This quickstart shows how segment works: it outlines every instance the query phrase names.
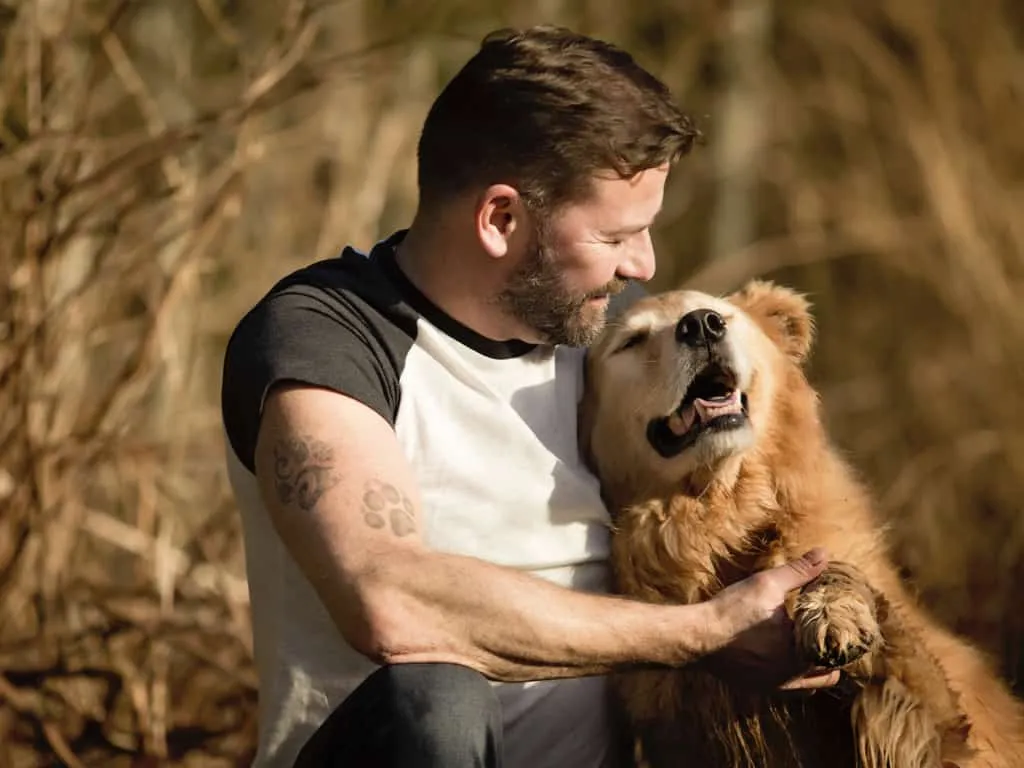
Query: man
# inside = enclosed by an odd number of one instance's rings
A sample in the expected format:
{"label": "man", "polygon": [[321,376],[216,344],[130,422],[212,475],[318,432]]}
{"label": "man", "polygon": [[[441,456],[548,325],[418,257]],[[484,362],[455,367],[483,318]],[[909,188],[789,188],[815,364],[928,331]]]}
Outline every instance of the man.
{"label": "man", "polygon": [[655,273],[650,228],[661,206],[667,172],[699,136],[661,83],[613,46],[557,28],[495,32],[441,93],[425,122],[419,147],[420,206],[410,227],[377,244],[367,256],[351,249],[286,277],[239,323],[226,352],[222,398],[230,476],[243,517],[260,690],[260,765],[477,766],[588,768],[620,765],[603,673],[637,664],[680,665],[706,658],[740,681],[800,687],[834,684],[836,676],[801,676],[781,607],[783,595],[821,572],[824,558],[815,554],[733,587],[705,605],[657,607],[599,594],[607,591],[608,517],[595,479],[582,464],[576,445],[576,407],[581,388],[581,357],[630,281],[646,281]]}

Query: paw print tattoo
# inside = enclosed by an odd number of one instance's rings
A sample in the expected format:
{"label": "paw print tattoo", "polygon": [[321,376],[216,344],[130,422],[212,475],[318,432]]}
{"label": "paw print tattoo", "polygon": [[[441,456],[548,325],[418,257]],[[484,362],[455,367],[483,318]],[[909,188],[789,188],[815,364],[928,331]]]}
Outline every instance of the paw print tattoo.
{"label": "paw print tattoo", "polygon": [[363,499],[364,520],[369,527],[382,530],[389,523],[393,533],[401,538],[416,532],[414,509],[410,500],[394,485],[374,480],[367,483]]}

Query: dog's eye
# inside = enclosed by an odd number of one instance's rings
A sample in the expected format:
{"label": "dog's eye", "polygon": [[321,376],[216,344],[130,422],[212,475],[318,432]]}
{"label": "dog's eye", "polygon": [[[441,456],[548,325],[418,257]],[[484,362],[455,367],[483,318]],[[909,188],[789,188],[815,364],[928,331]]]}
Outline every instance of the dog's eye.
{"label": "dog's eye", "polygon": [[645,331],[635,333],[630,336],[617,348],[616,352],[621,352],[638,345],[645,341],[648,336],[647,331]]}

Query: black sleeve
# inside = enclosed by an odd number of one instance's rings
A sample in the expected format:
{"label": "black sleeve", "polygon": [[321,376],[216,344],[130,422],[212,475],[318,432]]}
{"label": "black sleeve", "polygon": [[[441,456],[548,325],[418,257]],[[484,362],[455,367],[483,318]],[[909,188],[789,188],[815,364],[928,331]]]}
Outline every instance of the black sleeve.
{"label": "black sleeve", "polygon": [[224,360],[221,399],[223,421],[231,447],[244,465],[253,472],[255,448],[264,400],[271,387],[282,381],[298,382],[337,391],[365,403],[393,425],[398,410],[400,350],[396,348],[398,328],[390,327],[369,307],[344,293],[309,285],[293,285],[265,296],[240,322],[228,342]]}

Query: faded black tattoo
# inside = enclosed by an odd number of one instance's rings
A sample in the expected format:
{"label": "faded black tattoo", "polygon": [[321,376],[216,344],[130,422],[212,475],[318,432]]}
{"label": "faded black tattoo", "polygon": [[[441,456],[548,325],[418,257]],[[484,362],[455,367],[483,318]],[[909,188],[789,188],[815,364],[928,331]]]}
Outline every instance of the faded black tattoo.
{"label": "faded black tattoo", "polygon": [[377,529],[382,529],[389,523],[394,534],[400,537],[410,535],[416,531],[414,511],[411,501],[394,486],[380,481],[372,480],[367,483],[363,499],[364,519],[368,526]]}
{"label": "faded black tattoo", "polygon": [[340,481],[340,477],[335,470],[333,449],[326,442],[307,436],[290,438],[278,441],[274,447],[274,469],[276,490],[281,503],[288,504],[293,502],[304,511],[311,511],[324,493]]}

